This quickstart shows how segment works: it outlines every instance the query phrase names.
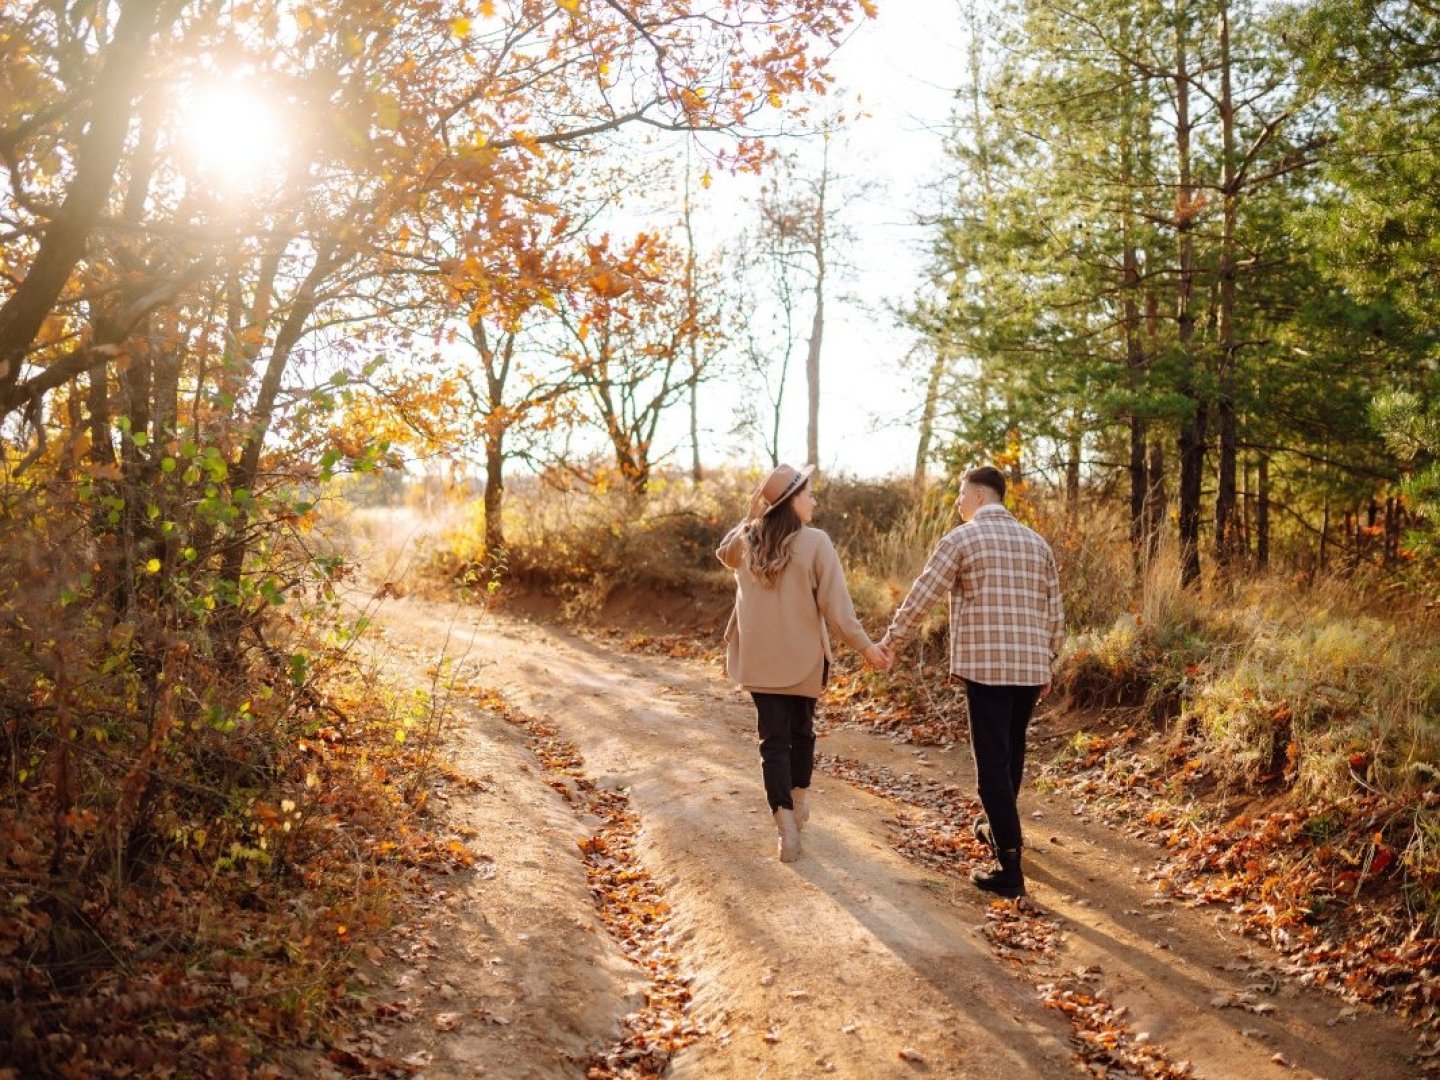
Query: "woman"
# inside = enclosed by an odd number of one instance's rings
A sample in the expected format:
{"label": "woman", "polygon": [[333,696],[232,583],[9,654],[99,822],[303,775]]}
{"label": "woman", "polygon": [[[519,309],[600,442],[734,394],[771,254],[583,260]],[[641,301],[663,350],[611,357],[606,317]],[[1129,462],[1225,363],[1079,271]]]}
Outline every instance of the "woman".
{"label": "woman", "polygon": [[827,533],[808,527],[818,502],[809,482],[815,466],[799,470],[783,464],[774,469],[753,496],[746,519],[727,534],[716,553],[722,563],[736,572],[736,604],[726,631],[728,673],[742,689],[750,692],[757,708],[763,783],[779,836],[779,859],[791,863],[800,855],[800,831],[809,816],[808,798],[814,757],[814,712],[832,657],[827,625],[875,667],[888,667],[887,654],[871,641],[856,617],[837,554]]}

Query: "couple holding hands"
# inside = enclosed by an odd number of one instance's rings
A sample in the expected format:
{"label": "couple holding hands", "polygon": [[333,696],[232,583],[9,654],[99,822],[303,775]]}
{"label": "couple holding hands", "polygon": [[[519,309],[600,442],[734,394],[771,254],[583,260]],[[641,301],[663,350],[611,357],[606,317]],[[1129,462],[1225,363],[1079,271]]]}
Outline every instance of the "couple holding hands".
{"label": "couple holding hands", "polygon": [[1052,664],[1063,642],[1063,612],[1056,561],[1048,543],[1004,508],[1005,475],[992,465],[969,469],[962,478],[956,507],[963,522],[941,538],[879,643],[873,642],[858,621],[837,554],[827,533],[809,526],[818,502],[810,482],[815,466],[798,470],[783,464],[771,472],[753,496],[746,519],[727,533],[716,554],[735,573],[737,601],[725,633],[728,674],[755,700],[764,785],[779,836],[779,860],[792,863],[800,854],[800,832],[808,819],[815,745],[814,708],[828,676],[831,631],[861,653],[870,666],[889,671],[897,649],[916,633],[925,615],[943,596],[949,595],[949,671],[965,683],[979,796],[986,816],[974,822],[974,833],[993,850],[996,866],[971,875],[978,888],[1006,897],[1020,896],[1025,890],[1021,861],[1022,835],[1017,803],[1024,763],[1027,727],[1036,703],[1048,690]]}

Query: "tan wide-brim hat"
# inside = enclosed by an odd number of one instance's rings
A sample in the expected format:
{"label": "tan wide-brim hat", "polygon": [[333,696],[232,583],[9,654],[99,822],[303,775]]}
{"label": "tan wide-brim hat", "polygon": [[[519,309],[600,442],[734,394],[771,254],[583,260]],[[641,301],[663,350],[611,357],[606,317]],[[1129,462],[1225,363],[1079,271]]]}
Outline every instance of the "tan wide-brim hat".
{"label": "tan wide-brim hat", "polygon": [[757,492],[767,505],[761,516],[766,516],[800,491],[816,469],[816,465],[807,465],[798,471],[787,464],[782,464],[773,469],[760,486]]}

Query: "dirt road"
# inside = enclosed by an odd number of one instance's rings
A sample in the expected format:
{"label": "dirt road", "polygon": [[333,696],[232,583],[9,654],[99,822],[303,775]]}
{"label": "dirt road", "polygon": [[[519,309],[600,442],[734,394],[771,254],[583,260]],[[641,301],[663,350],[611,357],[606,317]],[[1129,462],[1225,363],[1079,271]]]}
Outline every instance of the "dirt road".
{"label": "dirt road", "polygon": [[[415,599],[391,599],[379,611],[377,647],[392,677],[417,681],[442,654],[455,662],[459,693],[453,756],[461,775],[441,792],[440,809],[472,832],[480,870],[438,891],[424,926],[397,927],[393,947],[374,957],[375,1045],[430,1076],[582,1077],[589,1062],[640,1056],[621,1023],[648,999],[692,1001],[654,1022],[683,1039],[668,1068],[674,1077],[929,1076],[992,1078],[1115,1076],[1398,1078],[1413,1075],[1414,1038],[1399,1022],[1297,983],[1277,956],[1227,930],[1223,917],[1158,898],[1145,877],[1159,852],[1080,818],[1064,797],[1024,794],[1031,904],[989,903],[969,882],[903,855],[896,839],[915,829],[962,835],[970,822],[944,820],[974,789],[967,748],[919,750],[830,720],[819,747],[831,765],[818,779],[801,861],[780,865],[760,784],[752,710],[713,663],[642,655],[523,620]],[[651,936],[628,941],[594,883],[595,866],[620,846],[597,807],[614,807],[631,822],[627,859],[604,871],[637,899],[624,918],[657,923]],[[514,708],[510,720],[476,702],[475,687],[493,688]]]}

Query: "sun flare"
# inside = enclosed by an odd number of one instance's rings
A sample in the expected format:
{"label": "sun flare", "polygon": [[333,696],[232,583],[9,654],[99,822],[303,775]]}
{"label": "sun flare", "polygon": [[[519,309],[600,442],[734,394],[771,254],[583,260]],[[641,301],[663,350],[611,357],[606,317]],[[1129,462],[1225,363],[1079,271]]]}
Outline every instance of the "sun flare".
{"label": "sun flare", "polygon": [[273,179],[286,154],[286,129],[277,106],[262,94],[237,81],[201,85],[189,92],[182,104],[182,136],[187,155],[206,179],[232,190],[251,190]]}

